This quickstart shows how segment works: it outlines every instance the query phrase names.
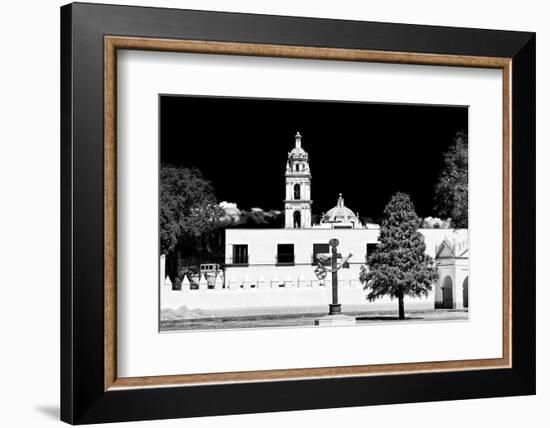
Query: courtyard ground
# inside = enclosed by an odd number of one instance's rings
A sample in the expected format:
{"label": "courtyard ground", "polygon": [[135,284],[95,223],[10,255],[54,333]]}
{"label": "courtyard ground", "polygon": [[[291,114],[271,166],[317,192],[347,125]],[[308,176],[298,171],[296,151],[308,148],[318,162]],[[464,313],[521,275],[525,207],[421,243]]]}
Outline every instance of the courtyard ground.
{"label": "courtyard ground", "polygon": [[[161,321],[160,330],[165,332],[172,331],[230,329],[257,328],[292,327],[314,326],[314,319],[327,315],[326,311],[317,313],[289,314],[242,316],[210,317],[206,318],[165,320]],[[358,325],[382,323],[427,322],[468,320],[468,310],[459,310],[431,309],[429,310],[416,310],[406,311],[405,320],[398,320],[397,311],[392,310],[369,312],[354,311],[350,312],[344,312],[345,315],[355,317]]]}

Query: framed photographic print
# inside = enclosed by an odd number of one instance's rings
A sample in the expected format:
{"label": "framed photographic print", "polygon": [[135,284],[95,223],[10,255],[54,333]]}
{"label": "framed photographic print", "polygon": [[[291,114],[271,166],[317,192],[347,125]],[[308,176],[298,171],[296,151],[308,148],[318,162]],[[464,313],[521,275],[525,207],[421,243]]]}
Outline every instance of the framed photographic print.
{"label": "framed photographic print", "polygon": [[62,420],[74,424],[535,394],[535,173],[535,37],[533,33],[86,4],[61,7],[62,292],[61,296]]}

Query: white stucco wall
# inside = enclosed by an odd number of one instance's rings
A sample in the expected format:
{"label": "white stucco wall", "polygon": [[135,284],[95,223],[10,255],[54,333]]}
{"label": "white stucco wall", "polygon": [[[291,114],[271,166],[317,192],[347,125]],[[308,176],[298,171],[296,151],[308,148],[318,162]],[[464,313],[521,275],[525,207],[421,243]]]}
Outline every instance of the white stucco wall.
{"label": "white stucco wall", "polygon": [[[352,253],[348,269],[342,269],[338,272],[339,284],[339,301],[343,306],[343,310],[376,310],[395,309],[397,304],[388,297],[367,303],[365,290],[359,280],[359,273],[366,260],[366,243],[377,243],[379,229],[227,229],[226,234],[226,265],[223,289],[190,290],[184,286],[181,291],[172,290],[170,285],[161,285],[161,308],[177,309],[181,307],[224,310],[269,309],[278,312],[297,307],[313,309],[326,307],[332,298],[330,273],[324,282],[319,281],[314,272],[316,265],[312,265],[313,243],[326,243],[335,237],[340,243],[338,250],[343,256]],[[455,308],[462,308],[462,284],[468,273],[468,259],[441,261],[443,273],[427,298],[405,298],[406,309],[431,309],[442,297],[441,288],[445,275],[451,275],[453,282],[453,299]],[[426,244],[426,253],[435,258],[435,248],[445,239],[463,241],[467,239],[467,230],[437,229],[422,229]],[[276,264],[277,244],[294,244],[295,262],[292,266]],[[239,266],[231,265],[232,245],[248,245],[249,264]]]}
{"label": "white stucco wall", "polygon": [[[236,282],[242,282],[247,278],[252,281],[258,281],[262,276],[267,282],[273,278],[283,280],[288,277],[296,280],[302,276],[309,281],[315,279],[314,270],[315,266],[312,266],[313,243],[328,243],[329,239],[337,238],[340,243],[338,250],[342,255],[354,254],[349,261],[350,267],[339,272],[341,278],[347,281],[358,279],[360,267],[366,263],[366,244],[378,242],[379,229],[228,229],[225,236],[226,276]],[[425,238],[426,253],[435,258],[435,247],[445,239],[462,241],[467,240],[467,230],[441,229],[420,229]],[[294,244],[295,260],[295,266],[276,266],[277,244]],[[248,245],[249,262],[247,266],[231,266],[232,246],[236,244],[243,244]]]}

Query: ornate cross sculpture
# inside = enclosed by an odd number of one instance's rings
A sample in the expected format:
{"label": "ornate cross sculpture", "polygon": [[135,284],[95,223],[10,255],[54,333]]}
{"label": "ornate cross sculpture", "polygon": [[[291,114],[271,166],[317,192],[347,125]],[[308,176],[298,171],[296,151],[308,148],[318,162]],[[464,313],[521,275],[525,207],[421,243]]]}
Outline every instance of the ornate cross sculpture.
{"label": "ornate cross sculpture", "polygon": [[[331,253],[325,254],[318,254],[316,262],[318,266],[314,271],[319,279],[324,279],[329,271],[332,275],[332,304],[329,304],[329,315],[341,314],[341,304],[338,303],[338,284],[337,271],[352,257],[351,253],[348,255],[338,265],[338,258],[342,258],[341,254],[337,252],[337,248],[340,242],[336,239],[332,239],[328,242],[331,249]],[[322,263],[331,260],[331,267],[329,268]]]}

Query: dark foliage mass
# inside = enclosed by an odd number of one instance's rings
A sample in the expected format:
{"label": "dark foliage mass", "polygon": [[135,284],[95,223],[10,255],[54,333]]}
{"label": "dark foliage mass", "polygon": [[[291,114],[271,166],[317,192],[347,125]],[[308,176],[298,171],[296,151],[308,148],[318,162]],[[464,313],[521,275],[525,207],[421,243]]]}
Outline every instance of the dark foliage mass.
{"label": "dark foliage mass", "polygon": [[416,214],[413,204],[409,196],[404,193],[396,193],[384,209],[384,219],[381,225],[379,244],[376,249],[368,258],[368,269],[361,267],[360,279],[368,293],[367,297],[370,302],[386,295],[398,299],[399,307],[399,318],[404,320],[404,296],[416,297],[427,296],[432,287],[432,283],[437,279],[437,272],[432,258],[424,252],[426,248],[423,235],[418,231],[421,221]]}
{"label": "dark foliage mass", "polygon": [[166,272],[176,283],[180,282],[185,272],[181,271],[183,266],[196,263],[206,254],[210,257],[215,257],[221,238],[219,229],[222,224],[223,211],[219,206],[216,200],[213,187],[209,181],[204,178],[199,170],[165,165],[161,167],[160,188],[160,240],[161,254],[166,254]]}
{"label": "dark foliage mass", "polygon": [[443,218],[450,218],[454,228],[468,228],[468,137],[466,133],[462,132],[457,132],[454,143],[447,151],[444,155],[444,165],[435,188],[435,198],[436,202],[435,209],[438,215]]}

